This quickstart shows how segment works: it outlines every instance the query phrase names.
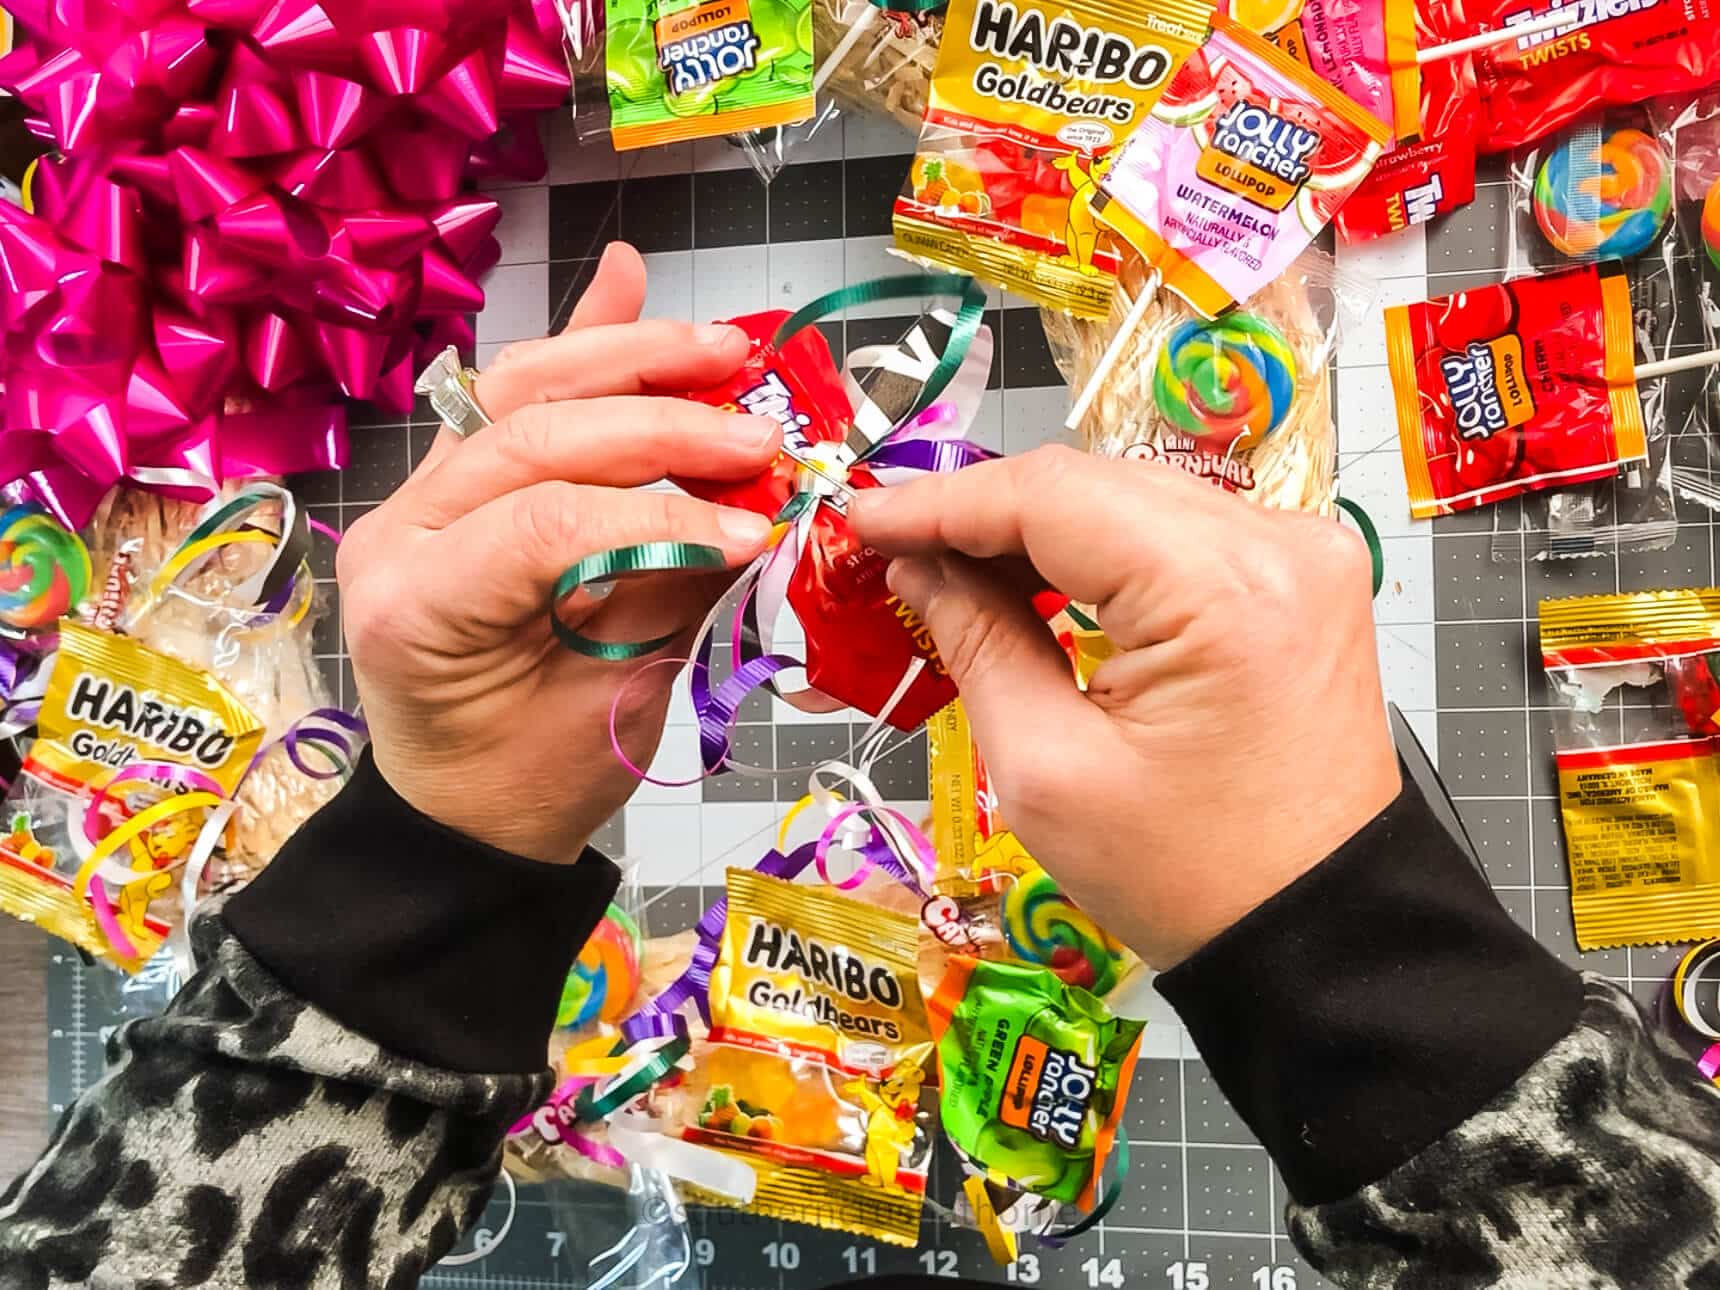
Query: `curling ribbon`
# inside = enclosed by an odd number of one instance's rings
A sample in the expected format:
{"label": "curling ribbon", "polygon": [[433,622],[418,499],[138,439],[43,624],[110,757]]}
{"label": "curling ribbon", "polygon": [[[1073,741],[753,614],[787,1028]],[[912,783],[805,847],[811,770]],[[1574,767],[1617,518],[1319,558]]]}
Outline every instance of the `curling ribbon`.
{"label": "curling ribbon", "polygon": [[1704,1076],[1712,1082],[1720,1083],[1720,1026],[1706,1016],[1699,1004],[1698,993],[1700,986],[1720,960],[1720,940],[1709,940],[1695,945],[1682,956],[1662,995],[1662,1012],[1674,1014],[1682,1032],[1678,1037],[1694,1059]]}
{"label": "curling ribbon", "polygon": [[[806,667],[803,661],[775,647],[776,623],[788,601],[789,586],[819,528],[815,524],[821,505],[841,505],[852,483],[864,487],[892,483],[915,474],[956,470],[997,454],[961,438],[963,415],[951,404],[935,401],[973,356],[985,302],[984,292],[972,279],[953,275],[906,275],[860,282],[819,298],[783,320],[772,341],[779,352],[801,330],[821,318],[863,302],[955,294],[961,301],[946,347],[904,417],[876,442],[856,448],[852,439],[819,442],[809,449],[817,459],[790,454],[799,465],[795,490],[781,509],[773,545],[742,573],[731,631],[732,674],[713,689],[709,674],[720,604],[697,632],[690,688],[700,727],[701,759],[706,775],[733,770],[773,773],[737,765],[729,756],[730,728],[745,697],[767,687],[791,704],[815,711],[831,711],[832,703],[814,690],[782,691],[779,675]],[[639,573],[722,568],[725,562],[721,551],[700,544],[654,543],[599,553],[568,568],[555,589],[556,604],[577,590],[599,593],[616,579]],[[562,622],[552,609],[552,624],[559,639],[570,648],[591,657],[619,661],[641,658],[665,646],[674,636],[635,642],[599,641]],[[978,353],[989,364],[989,344]]]}
{"label": "curling ribbon", "polygon": [[16,5],[20,47],[0,61],[0,85],[25,102],[30,128],[66,155],[41,167],[33,191],[40,220],[0,204],[0,377],[7,387],[0,441],[0,479],[28,479],[42,502],[76,525],[116,480],[202,495],[223,478],[336,467],[346,455],[342,394],[409,410],[413,375],[429,353],[473,341],[466,317],[484,302],[477,280],[497,259],[495,199],[463,190],[473,177],[539,178],[545,166],[533,115],[564,101],[570,82],[558,48],[561,25],[550,0],[179,0],[32,0]]}

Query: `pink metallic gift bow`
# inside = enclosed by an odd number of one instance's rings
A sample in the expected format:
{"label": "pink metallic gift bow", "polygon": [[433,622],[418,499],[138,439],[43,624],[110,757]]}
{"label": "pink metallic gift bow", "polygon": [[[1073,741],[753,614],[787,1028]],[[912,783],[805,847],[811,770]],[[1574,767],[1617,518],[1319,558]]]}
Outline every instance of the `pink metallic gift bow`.
{"label": "pink metallic gift bow", "polygon": [[473,344],[467,317],[485,302],[477,280],[497,259],[495,199],[462,190],[473,177],[540,177],[545,167],[534,114],[562,103],[570,84],[557,47],[561,24],[550,0],[283,1],[270,7],[248,0],[29,0],[12,4],[24,42],[0,63],[0,81],[30,108],[32,128],[66,154],[40,168],[34,194],[39,219],[0,204],[0,377],[7,389],[0,429],[0,482],[26,478],[45,503],[75,525],[119,479],[199,494],[224,478],[340,466],[346,453],[342,395],[373,400],[394,413],[410,409],[412,377],[434,351]]}

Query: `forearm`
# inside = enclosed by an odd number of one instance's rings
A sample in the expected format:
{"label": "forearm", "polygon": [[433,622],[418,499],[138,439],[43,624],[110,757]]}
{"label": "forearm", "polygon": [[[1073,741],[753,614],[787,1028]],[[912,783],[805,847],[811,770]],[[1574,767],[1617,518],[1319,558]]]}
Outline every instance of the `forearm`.
{"label": "forearm", "polygon": [[[1440,827],[1411,785],[1403,796],[1339,852],[1160,981],[1229,1098],[1272,1153],[1295,1200],[1292,1231],[1312,1264],[1345,1286],[1506,1284],[1554,1285],[1588,1258],[1597,1237],[1621,1246],[1665,1233],[1670,1207],[1657,1201],[1653,1215],[1633,1208],[1617,1183],[1601,1191],[1616,1198],[1573,1225],[1568,1217],[1580,1194],[1565,1182],[1668,1166],[1653,1125],[1682,1124],[1687,1146],[1676,1176],[1697,1197],[1714,1191],[1720,1097],[1683,1057],[1657,1047],[1627,998],[1562,966],[1504,913],[1463,851]],[[1715,1241],[1712,1222],[1680,1239]],[[1556,1121],[1570,1126],[1563,1137],[1547,1130]]]}
{"label": "forearm", "polygon": [[1342,1286],[1372,1287],[1438,1285],[1443,1290],[1495,1287],[1693,1286],[1720,1276],[1720,1094],[1685,1054],[1653,1031],[1629,995],[1599,978],[1589,978],[1579,1023],[1501,1096],[1375,1184],[1333,1203],[1290,1209],[1292,1237],[1317,1268]]}
{"label": "forearm", "polygon": [[233,1285],[267,1284],[409,1286],[452,1245],[481,1208],[495,1179],[506,1129],[548,1093],[544,1056],[561,977],[615,888],[616,870],[593,853],[574,867],[528,865],[443,830],[399,801],[367,762],[346,791],[289,844],[260,883],[197,922],[200,971],[162,1017],[130,1023],[110,1041],[111,1072],[69,1109],[44,1157],[14,1184],[0,1206],[0,1284]]}

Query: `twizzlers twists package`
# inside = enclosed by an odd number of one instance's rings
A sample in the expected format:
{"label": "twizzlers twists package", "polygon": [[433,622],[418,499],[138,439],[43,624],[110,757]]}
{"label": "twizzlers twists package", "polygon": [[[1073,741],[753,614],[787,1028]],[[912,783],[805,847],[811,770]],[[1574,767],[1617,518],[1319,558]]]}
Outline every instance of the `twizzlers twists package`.
{"label": "twizzlers twists package", "polygon": [[[811,532],[789,586],[788,602],[804,628],[808,685],[872,716],[884,708],[914,660],[924,660],[921,672],[890,713],[891,724],[910,731],[955,697],[955,687],[927,629],[884,583],[887,560],[855,538],[837,496],[820,503],[811,519]],[[802,328],[778,348],[772,340],[788,313],[778,311],[727,320],[753,337],[748,360],[720,386],[690,394],[696,401],[775,419],[782,425],[786,445],[803,457],[844,442],[852,417],[850,401],[822,333],[812,327]],[[796,489],[797,463],[784,454],[766,473],[738,483],[678,480],[692,494],[775,518]],[[856,489],[877,486],[869,471],[858,466],[848,473],[848,485]]]}
{"label": "twizzlers twists package", "polygon": [[1720,588],[1649,591],[1545,600],[1539,606],[1540,642],[1550,685],[1564,705],[1555,715],[1555,742],[1561,810],[1567,845],[1576,937],[1580,949],[1709,938],[1720,935],[1720,604]]}
{"label": "twizzlers twists package", "polygon": [[1220,15],[1206,44],[1186,63],[1139,130],[1122,147],[1100,182],[1099,218],[1129,241],[1170,287],[1209,318],[1245,300],[1281,274],[1325,226],[1368,171],[1389,137],[1388,126],[1264,39]]}
{"label": "twizzlers twists package", "polygon": [[1588,266],[1537,278],[1522,278],[1386,311],[1388,361],[1413,517],[1422,518],[1471,509],[1526,492],[1609,477],[1621,463],[1647,456],[1645,425],[1635,386],[1631,303],[1623,274]]}
{"label": "twizzlers twists package", "polygon": [[[1419,109],[1411,98],[1408,121],[1399,123],[1397,144],[1381,158],[1336,215],[1335,224],[1346,241],[1356,243],[1428,221],[1468,204],[1475,194],[1476,133],[1481,111],[1473,54],[1437,59],[1419,68]],[[1416,44],[1438,45],[1470,34],[1449,5],[1435,2],[1416,5],[1416,36],[1411,40],[1411,62]]]}
{"label": "twizzlers twists package", "polygon": [[1139,126],[1176,69],[1201,40],[1211,6],[1198,0],[951,0],[920,143],[893,218],[897,246],[923,260],[967,272],[1057,310],[1083,317],[1107,317],[1120,261],[1093,211],[1097,185],[1113,148]]}
{"label": "twizzlers twists package", "polygon": [[1475,55],[1484,115],[1477,139],[1484,153],[1509,149],[1551,134],[1580,115],[1607,106],[1633,104],[1651,97],[1704,88],[1720,78],[1720,14],[1712,0],[1486,0],[1468,10],[1474,31],[1518,26],[1557,12],[1569,15],[1569,21]]}

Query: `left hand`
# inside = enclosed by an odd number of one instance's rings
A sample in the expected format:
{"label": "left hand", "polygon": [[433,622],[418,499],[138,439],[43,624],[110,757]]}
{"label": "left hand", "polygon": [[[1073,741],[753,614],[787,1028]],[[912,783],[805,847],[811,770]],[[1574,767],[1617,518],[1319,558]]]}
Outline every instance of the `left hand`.
{"label": "left hand", "polygon": [[[425,814],[469,836],[529,858],[571,861],[639,783],[610,747],[610,714],[620,695],[616,733],[631,759],[649,765],[660,735],[675,668],[593,660],[565,649],[552,635],[548,615],[554,585],[567,566],[605,549],[653,541],[687,541],[719,547],[734,569],[763,549],[770,523],[753,513],[635,486],[676,475],[717,480],[745,479],[767,468],[781,446],[773,423],[655,394],[707,387],[731,375],[748,353],[747,336],[734,327],[637,320],[644,298],[644,265],[632,247],[614,244],[561,336],[509,347],[477,381],[474,394],[495,423],[463,442],[445,429],[417,470],[388,501],[352,526],[338,552],[344,626],[378,767],[397,792]],[[577,592],[558,608],[562,620],[599,639],[636,640],[678,634],[659,658],[686,652],[692,633],[731,578],[655,575],[619,584],[603,599]]]}

